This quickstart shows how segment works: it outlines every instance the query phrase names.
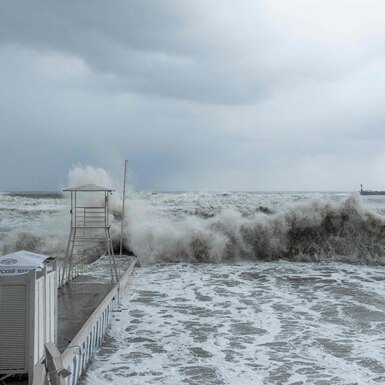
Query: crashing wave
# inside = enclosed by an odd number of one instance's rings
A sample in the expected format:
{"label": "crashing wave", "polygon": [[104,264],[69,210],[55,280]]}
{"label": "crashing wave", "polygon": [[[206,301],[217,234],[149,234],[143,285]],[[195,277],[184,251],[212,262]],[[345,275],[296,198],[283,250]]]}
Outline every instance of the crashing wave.
{"label": "crashing wave", "polygon": [[171,261],[210,262],[234,261],[243,259],[254,260],[268,260],[285,259],[305,261],[333,260],[366,263],[385,263],[385,222],[383,218],[364,207],[358,196],[352,196],[338,203],[325,199],[316,199],[300,204],[294,205],[274,214],[257,213],[246,217],[236,210],[227,209],[210,218],[188,217],[181,221],[176,222],[153,216],[137,207],[132,203],[126,220],[128,227],[125,236],[127,246],[144,262]]}
{"label": "crashing wave", "polygon": [[[165,262],[221,262],[243,260],[270,260],[285,259],[297,261],[346,261],[354,263],[376,263],[385,264],[385,219],[363,204],[358,194],[336,200],[307,194],[305,198],[314,197],[304,202],[302,194],[293,194],[290,199],[285,194],[211,193],[152,194],[136,193],[136,199],[128,199],[125,219],[124,248],[134,253],[142,263]],[[3,204],[1,208],[4,215],[26,219],[22,230],[9,227],[0,233],[2,254],[20,249],[30,250],[57,257],[64,257],[67,241],[69,224],[63,201],[51,201],[31,202],[19,197],[2,196]],[[69,172],[69,185],[92,183],[111,185],[112,181],[104,169],[76,166]],[[111,232],[117,249],[120,242],[121,199],[118,194],[113,194],[110,201],[111,211]],[[26,226],[39,218],[51,221],[44,227],[34,226],[32,230],[27,230]],[[282,208],[282,204],[293,200],[298,201]],[[88,251],[93,254],[98,251],[93,248]]]}

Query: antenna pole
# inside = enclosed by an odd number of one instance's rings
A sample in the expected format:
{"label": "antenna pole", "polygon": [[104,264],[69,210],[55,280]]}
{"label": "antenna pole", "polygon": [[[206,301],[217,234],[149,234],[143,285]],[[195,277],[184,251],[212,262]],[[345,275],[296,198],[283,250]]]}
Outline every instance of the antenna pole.
{"label": "antenna pole", "polygon": [[127,162],[129,161],[125,160],[124,176],[123,193],[122,211],[121,226],[120,248],[120,256],[122,255],[123,237],[124,216],[125,204],[125,198],[126,180]]}

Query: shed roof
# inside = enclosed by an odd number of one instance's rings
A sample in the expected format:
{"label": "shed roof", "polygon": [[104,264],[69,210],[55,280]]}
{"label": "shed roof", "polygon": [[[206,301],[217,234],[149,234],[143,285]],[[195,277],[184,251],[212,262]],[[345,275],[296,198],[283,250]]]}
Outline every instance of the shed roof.
{"label": "shed roof", "polygon": [[32,269],[36,268],[42,265],[44,261],[52,257],[50,257],[43,255],[23,250],[6,255],[0,257],[0,267],[2,268],[21,267],[25,268]]}
{"label": "shed roof", "polygon": [[63,191],[106,191],[110,192],[115,190],[113,190],[109,188],[106,188],[106,187],[93,184],[85,184],[87,185],[82,185],[80,186],[63,189]]}

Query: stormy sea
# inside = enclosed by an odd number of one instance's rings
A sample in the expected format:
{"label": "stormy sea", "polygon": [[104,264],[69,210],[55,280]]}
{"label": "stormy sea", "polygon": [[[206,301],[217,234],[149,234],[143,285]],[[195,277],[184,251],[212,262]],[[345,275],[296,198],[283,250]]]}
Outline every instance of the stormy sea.
{"label": "stormy sea", "polygon": [[[384,384],[385,378],[385,197],[342,193],[168,192],[140,192],[130,191],[127,195],[124,223],[124,248],[138,257],[140,264],[124,297],[120,312],[115,313],[109,333],[82,381],[82,385],[123,384],[189,384],[193,385],[256,384]],[[56,193],[0,193],[0,251],[2,255],[21,249],[29,250],[60,258],[64,255],[69,229],[69,197]],[[115,244],[119,244],[121,211],[121,199],[116,192],[112,197],[111,230]]]}

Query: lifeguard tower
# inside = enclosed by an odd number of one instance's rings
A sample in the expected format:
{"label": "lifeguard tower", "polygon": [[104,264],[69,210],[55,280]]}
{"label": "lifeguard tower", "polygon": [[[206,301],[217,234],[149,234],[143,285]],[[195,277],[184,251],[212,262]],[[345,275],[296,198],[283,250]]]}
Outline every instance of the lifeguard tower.
{"label": "lifeguard tower", "polygon": [[109,198],[113,190],[105,187],[91,184],[64,189],[63,192],[70,192],[71,206],[70,212],[71,216],[71,222],[69,238],[66,251],[66,255],[60,281],[61,286],[70,281],[82,271],[89,262],[89,256],[85,253],[90,247],[104,245],[105,251],[103,253],[108,255],[111,269],[111,279],[114,284],[119,280],[110,232],[109,215]]}

